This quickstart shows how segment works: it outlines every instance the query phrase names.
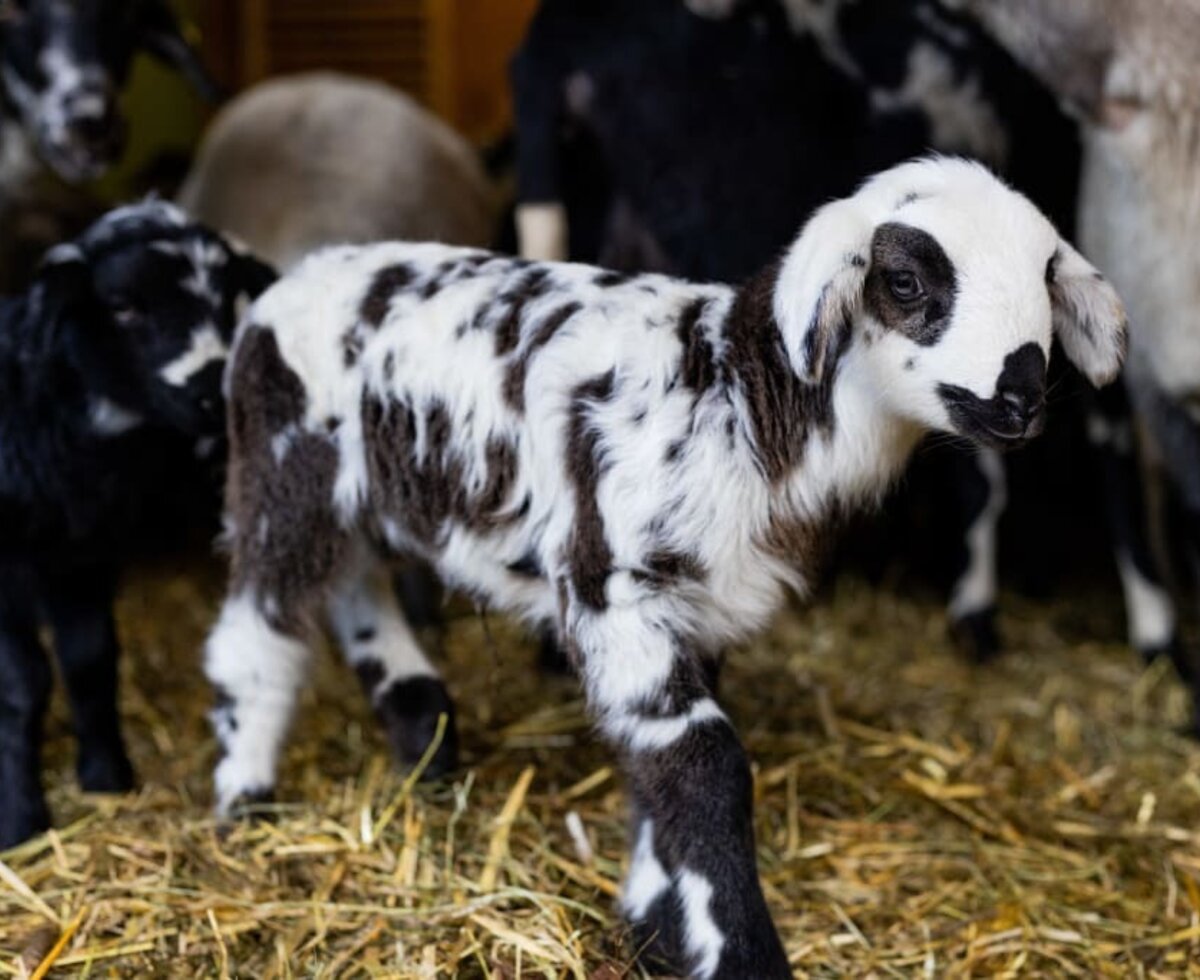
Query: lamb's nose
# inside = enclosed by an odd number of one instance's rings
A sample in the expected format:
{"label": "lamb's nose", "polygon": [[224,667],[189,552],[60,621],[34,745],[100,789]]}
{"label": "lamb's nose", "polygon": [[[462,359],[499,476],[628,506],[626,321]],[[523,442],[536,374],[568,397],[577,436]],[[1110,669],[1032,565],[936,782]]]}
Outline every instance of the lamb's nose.
{"label": "lamb's nose", "polygon": [[1045,410],[1044,391],[1040,388],[1023,387],[1001,387],[997,393],[1015,427],[1027,432],[1039,425]]}

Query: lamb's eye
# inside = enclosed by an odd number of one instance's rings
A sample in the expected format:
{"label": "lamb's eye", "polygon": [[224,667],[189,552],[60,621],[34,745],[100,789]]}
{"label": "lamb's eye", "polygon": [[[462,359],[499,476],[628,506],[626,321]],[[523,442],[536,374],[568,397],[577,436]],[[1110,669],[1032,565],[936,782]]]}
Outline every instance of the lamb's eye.
{"label": "lamb's eye", "polygon": [[924,288],[919,278],[913,273],[905,271],[900,271],[887,274],[887,283],[890,291],[897,301],[905,304],[909,304],[919,301],[925,294]]}

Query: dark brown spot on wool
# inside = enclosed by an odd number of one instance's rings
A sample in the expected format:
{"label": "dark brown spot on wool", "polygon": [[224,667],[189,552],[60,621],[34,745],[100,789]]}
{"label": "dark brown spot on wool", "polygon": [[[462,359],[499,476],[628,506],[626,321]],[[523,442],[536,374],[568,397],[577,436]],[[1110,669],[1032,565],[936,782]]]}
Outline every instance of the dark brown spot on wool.
{"label": "dark brown spot on wool", "polygon": [[[872,243],[872,264],[866,280],[864,295],[867,310],[888,329],[902,333],[921,346],[931,346],[939,341],[951,322],[957,294],[957,278],[954,267],[939,243],[925,231],[899,223],[887,223],[876,228]],[[916,302],[901,302],[888,286],[890,278],[899,274],[917,276],[924,288],[924,295]]]}
{"label": "dark brown spot on wool", "polygon": [[520,274],[511,285],[499,295],[497,302],[505,309],[496,327],[495,338],[495,352],[498,357],[508,354],[519,345],[524,312],[527,305],[547,293],[553,287],[549,268],[542,266],[532,266]]}
{"label": "dark brown spot on wool", "polygon": [[593,281],[596,286],[603,288],[613,288],[630,282],[634,277],[630,273],[613,270],[605,270],[596,275]]}
{"label": "dark brown spot on wool", "polygon": [[356,326],[352,327],[343,333],[341,340],[343,366],[348,369],[354,367],[361,355],[364,348],[364,342]]}
{"label": "dark brown spot on wool", "polygon": [[680,365],[680,373],[683,384],[699,396],[710,388],[716,379],[716,370],[712,345],[705,334],[704,326],[701,322],[710,300],[705,297],[699,297],[689,302],[684,308],[678,320],[677,335],[683,348]]}
{"label": "dark brown spot on wool", "polygon": [[[748,413],[749,432],[753,450],[766,476],[773,481],[782,479],[799,465],[808,441],[814,433],[829,433],[834,425],[832,393],[839,365],[851,341],[851,323],[843,323],[826,356],[826,368],[817,384],[803,381],[793,371],[773,309],[774,291],[780,268],[775,264],[740,288],[723,326],[725,350],[719,369],[724,381],[740,391]],[[727,424],[729,437],[733,441],[737,430],[732,418]]]}
{"label": "dark brown spot on wool", "polygon": [[539,558],[535,552],[529,551],[515,562],[509,563],[506,567],[509,572],[517,576],[528,578],[542,578],[544,574]]}
{"label": "dark brown spot on wool", "polygon": [[[302,381],[282,358],[273,331],[251,326],[237,349],[231,374],[230,425],[231,449],[226,502],[233,522],[232,573],[234,591],[247,590],[258,598],[274,627],[294,634],[303,629],[309,610],[346,556],[347,535],[332,508],[333,489],[339,461],[338,450],[326,435],[305,431],[302,426],[308,398]],[[284,429],[292,432],[287,453],[277,463],[271,446],[274,439]]]}
{"label": "dark brown spot on wool", "polygon": [[706,575],[705,566],[697,555],[671,548],[661,547],[647,554],[642,560],[642,570],[635,572],[635,577],[644,582],[658,586],[666,587],[683,581],[702,582]]}
{"label": "dark brown spot on wool", "polygon": [[389,382],[394,379],[395,369],[395,351],[389,351],[384,358],[382,369],[384,378]]}
{"label": "dark brown spot on wool", "polygon": [[565,460],[567,477],[575,492],[575,523],[568,546],[567,560],[571,582],[576,598],[594,611],[606,608],[605,584],[612,571],[612,553],[606,540],[603,521],[596,495],[599,481],[605,469],[598,432],[591,418],[593,405],[610,400],[614,390],[615,372],[610,371],[577,385],[572,394],[566,433]]}
{"label": "dark brown spot on wool", "polygon": [[756,544],[772,557],[793,568],[800,570],[809,581],[817,579],[829,555],[833,543],[843,522],[842,516],[836,512],[833,516],[819,522],[772,515],[764,532]]}
{"label": "dark brown spot on wool", "polygon": [[686,444],[685,440],[681,439],[671,442],[668,446],[664,455],[665,462],[669,464],[675,463],[680,457]]}
{"label": "dark brown spot on wool", "polygon": [[502,391],[506,402],[516,411],[523,412],[525,405],[525,382],[530,362],[537,352],[550,343],[556,334],[581,308],[581,304],[577,302],[568,302],[549,313],[537,327],[531,338],[511,364],[504,379]]}
{"label": "dark brown spot on wool", "polygon": [[647,720],[658,720],[678,717],[686,713],[699,701],[712,696],[714,692],[706,662],[706,658],[695,652],[685,649],[679,637],[672,637],[675,655],[670,673],[666,681],[655,695],[635,701],[629,708],[629,713]]}
{"label": "dark brown spot on wool", "polygon": [[[418,541],[433,547],[441,543],[450,521],[480,532],[506,526],[520,518],[507,506],[517,479],[518,457],[516,445],[502,437],[491,436],[484,449],[485,479],[474,491],[467,484],[468,462],[453,442],[452,420],[446,406],[436,399],[428,404],[421,419],[407,402],[365,394],[362,402],[363,431],[372,508],[378,514],[392,518]],[[418,455],[418,431],[424,429],[423,451]]]}
{"label": "dark brown spot on wool", "polygon": [[369,287],[360,304],[359,319],[364,323],[376,329],[380,327],[388,314],[393,297],[412,283],[414,276],[412,268],[406,263],[397,263],[380,269],[373,278]]}

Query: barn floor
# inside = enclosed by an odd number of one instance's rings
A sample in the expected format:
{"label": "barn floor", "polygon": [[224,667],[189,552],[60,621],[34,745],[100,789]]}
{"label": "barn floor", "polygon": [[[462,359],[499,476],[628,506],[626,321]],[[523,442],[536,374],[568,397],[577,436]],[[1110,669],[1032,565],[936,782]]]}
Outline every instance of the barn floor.
{"label": "barn floor", "polygon": [[[121,605],[127,733],[144,788],[125,798],[84,798],[71,787],[71,748],[61,704],[52,719],[47,775],[59,830],[6,854],[0,867],[0,974],[23,975],[51,962],[51,976],[228,976],[573,977],[609,980],[634,975],[613,909],[624,853],[623,794],[607,753],[591,739],[573,683],[537,674],[532,645],[497,617],[462,616],[449,632],[446,672],[460,706],[465,765],[453,785],[412,787],[392,771],[352,675],[326,655],[289,752],[275,819],[220,830],[208,815],[214,746],[203,714],[209,702],[197,651],[220,591],[219,568],[195,576],[160,567],[133,580]],[[1012,653],[995,667],[971,670],[949,648],[935,597],[906,601],[850,578],[810,612],[789,611],[762,642],[731,657],[723,682],[725,697],[756,762],[760,865],[772,907],[798,977],[967,976],[1200,977],[1200,748],[1173,733],[1187,713],[1182,690],[1162,668],[1144,671],[1121,643],[1121,604],[1110,594],[1052,605],[1006,598],[1004,626]]]}

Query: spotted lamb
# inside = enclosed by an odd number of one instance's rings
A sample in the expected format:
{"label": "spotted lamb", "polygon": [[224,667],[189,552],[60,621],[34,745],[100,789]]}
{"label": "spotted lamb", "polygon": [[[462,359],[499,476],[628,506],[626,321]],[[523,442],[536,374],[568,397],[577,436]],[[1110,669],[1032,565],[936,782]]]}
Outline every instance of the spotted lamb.
{"label": "spotted lamb", "polygon": [[[539,263],[441,245],[396,243],[331,249],[310,258],[255,302],[240,326],[229,370],[231,462],[226,506],[233,554],[231,588],[207,647],[206,670],[221,696],[214,720],[224,752],[215,776],[219,812],[271,791],[287,727],[309,667],[309,621],[325,599],[360,668],[398,681],[432,673],[403,621],[356,586],[388,557],[417,552],[454,584],[535,621],[552,618],[579,672],[597,728],[622,755],[633,803],[635,847],[621,907],[657,955],[701,978],[782,978],[792,976],[756,875],[748,760],[710,685],[714,652],[766,626],[789,587],[807,593],[839,514],[879,499],[926,430],[949,431],[989,446],[1017,445],[1039,432],[1044,414],[1046,363],[1053,333],[1095,384],[1115,376],[1124,350],[1124,313],[1116,293],[1031,204],[975,163],[931,158],[890,170],[815,214],[781,260],[739,288],[692,284],[659,275],[627,276],[583,265]],[[429,711],[410,700],[414,730],[429,731]]]}

